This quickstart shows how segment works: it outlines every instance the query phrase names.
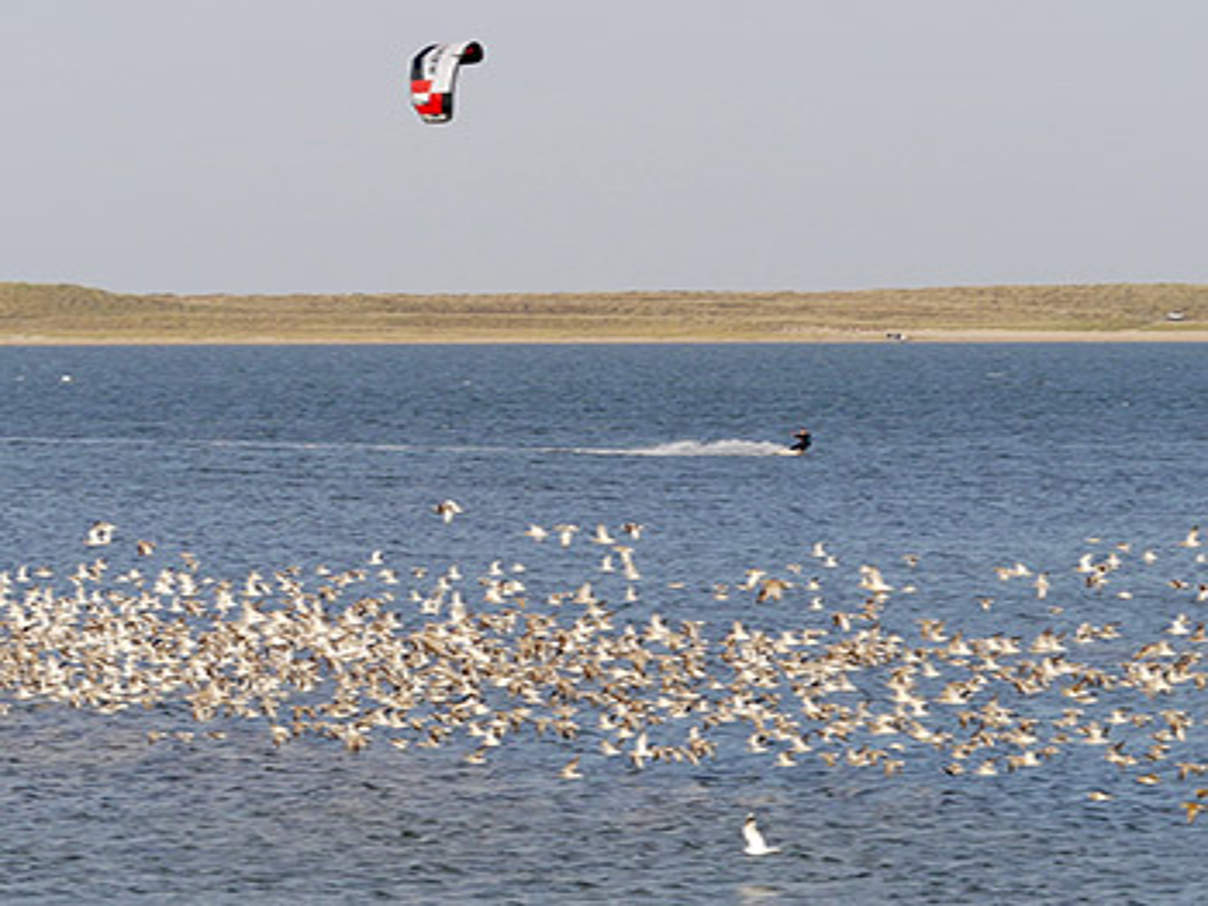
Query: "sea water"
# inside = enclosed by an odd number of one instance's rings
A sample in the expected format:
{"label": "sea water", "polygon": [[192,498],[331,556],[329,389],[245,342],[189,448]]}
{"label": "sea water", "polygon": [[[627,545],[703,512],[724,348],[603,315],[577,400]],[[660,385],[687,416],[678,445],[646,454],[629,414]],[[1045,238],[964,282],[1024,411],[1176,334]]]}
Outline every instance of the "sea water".
{"label": "sea water", "polygon": [[[189,552],[205,574],[241,582],[249,571],[339,569],[366,563],[373,550],[406,576],[413,567],[481,574],[490,562],[523,563],[534,591],[591,580],[616,606],[615,623],[697,619],[722,633],[735,619],[771,631],[825,622],[833,608],[854,608],[858,565],[873,564],[917,594],[892,596],[882,621],[907,635],[927,616],[968,634],[1022,636],[1113,620],[1137,639],[1155,640],[1179,611],[1202,617],[1192,598],[1169,596],[1155,574],[1131,601],[1087,592],[1073,566],[1084,552],[1155,547],[1172,557],[1192,524],[1208,524],[1208,348],[1197,344],[904,345],[117,347],[0,348],[1,570],[49,564],[60,577],[99,555],[82,542],[95,519],[115,523],[118,537],[103,555],[132,561],[135,539],[153,540],[161,563]],[[1191,789],[1151,788],[1083,753],[1037,769],[976,778],[946,775],[941,756],[914,752],[899,775],[806,759],[786,770],[736,744],[701,764],[655,765],[641,771],[596,753],[597,738],[516,737],[482,766],[464,763],[465,746],[401,752],[378,741],[357,754],[315,737],[274,748],[265,723],[220,721],[225,740],[209,740],[184,709],[103,716],[0,692],[12,708],[0,721],[0,900],[31,902],[573,902],[1198,902],[1203,888],[1202,826],[1187,824],[1179,804]],[[619,579],[599,574],[592,530],[640,522],[638,602],[621,606]],[[799,590],[769,608],[736,588],[754,568],[801,582],[815,573],[837,590],[819,615]],[[1023,582],[1003,583],[994,568],[1019,562],[1052,575],[1057,614]],[[755,860],[742,854],[741,820],[752,810],[780,854]],[[581,526],[570,548],[524,536],[531,524]],[[803,425],[815,443],[804,458],[777,455]],[[1178,562],[1183,580],[1205,582],[1208,569],[1187,556]],[[561,781],[557,768],[581,751],[583,781]],[[196,731],[198,737],[147,744],[147,730]],[[431,507],[449,497],[465,510],[446,525]],[[816,541],[839,558],[829,571],[810,552]],[[1190,693],[1179,704],[1203,720],[1202,699]],[[1088,802],[1089,788],[1111,788],[1111,803]],[[1192,738],[1181,757],[1204,759],[1204,745]]]}

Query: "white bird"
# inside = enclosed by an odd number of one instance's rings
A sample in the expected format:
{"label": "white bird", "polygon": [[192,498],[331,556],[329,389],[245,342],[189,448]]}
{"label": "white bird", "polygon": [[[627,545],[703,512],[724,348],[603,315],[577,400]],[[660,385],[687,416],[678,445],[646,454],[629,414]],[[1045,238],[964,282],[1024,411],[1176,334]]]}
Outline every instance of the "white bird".
{"label": "white bird", "polygon": [[89,546],[101,546],[109,544],[112,541],[115,528],[114,524],[103,521],[97,521],[89,528],[85,543]]}
{"label": "white bird", "polygon": [[1050,586],[1047,573],[1041,572],[1036,577],[1034,585],[1038,599],[1045,599]]}
{"label": "white bird", "polygon": [[455,515],[465,512],[461,506],[451,499],[446,499],[437,504],[433,507],[433,511],[442,516],[445,523],[450,523]]}
{"label": "white bird", "polygon": [[618,545],[613,548],[620,556],[622,568],[625,578],[630,581],[635,581],[640,580],[641,576],[634,563],[632,558],[633,548],[623,545]]}
{"label": "white bird", "polygon": [[644,766],[645,762],[651,759],[654,755],[653,750],[649,749],[647,733],[644,729],[636,739],[634,745],[628,754],[631,762],[636,769],[641,770]]}
{"label": "white bird", "polygon": [[877,567],[869,565],[861,565],[860,570],[862,578],[859,586],[876,594],[886,594],[893,590],[893,586],[891,586],[885,582],[881,573]]}
{"label": "white bird", "polygon": [[576,756],[561,769],[560,774],[561,778],[567,780],[573,780],[582,779],[583,776],[579,769],[580,756]]}
{"label": "white bird", "polygon": [[743,833],[745,844],[744,853],[753,856],[759,856],[780,852],[779,847],[769,847],[757,826],[754,813],[748,813],[743,826]]}
{"label": "white bird", "polygon": [[1179,546],[1190,548],[1201,546],[1200,533],[1199,525],[1193,525],[1184,539],[1179,542]]}
{"label": "white bird", "polygon": [[593,542],[604,545],[611,545],[616,543],[616,539],[610,535],[606,526],[602,523],[597,525],[595,533],[592,538]]}
{"label": "white bird", "polygon": [[1171,624],[1166,631],[1170,634],[1177,635],[1186,635],[1191,633],[1191,622],[1189,617],[1184,613],[1180,613],[1172,620]]}

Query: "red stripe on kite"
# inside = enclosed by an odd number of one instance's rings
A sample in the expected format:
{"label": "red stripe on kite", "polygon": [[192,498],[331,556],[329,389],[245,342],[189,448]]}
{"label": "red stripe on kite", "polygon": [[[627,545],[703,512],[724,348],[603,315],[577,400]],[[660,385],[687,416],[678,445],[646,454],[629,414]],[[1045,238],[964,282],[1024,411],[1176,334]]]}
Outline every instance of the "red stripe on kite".
{"label": "red stripe on kite", "polygon": [[446,95],[438,93],[430,96],[428,100],[424,103],[415,105],[415,108],[419,113],[429,115],[438,115],[443,113],[445,108],[444,99]]}

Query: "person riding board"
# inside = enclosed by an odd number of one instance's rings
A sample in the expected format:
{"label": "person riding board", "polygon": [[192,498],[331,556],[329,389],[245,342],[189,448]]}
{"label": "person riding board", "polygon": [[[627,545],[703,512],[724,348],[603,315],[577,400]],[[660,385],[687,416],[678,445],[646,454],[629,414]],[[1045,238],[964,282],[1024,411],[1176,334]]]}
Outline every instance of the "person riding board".
{"label": "person riding board", "polygon": [[805,428],[802,428],[792,435],[796,440],[789,449],[799,453],[803,453],[810,447],[812,440],[810,431]]}

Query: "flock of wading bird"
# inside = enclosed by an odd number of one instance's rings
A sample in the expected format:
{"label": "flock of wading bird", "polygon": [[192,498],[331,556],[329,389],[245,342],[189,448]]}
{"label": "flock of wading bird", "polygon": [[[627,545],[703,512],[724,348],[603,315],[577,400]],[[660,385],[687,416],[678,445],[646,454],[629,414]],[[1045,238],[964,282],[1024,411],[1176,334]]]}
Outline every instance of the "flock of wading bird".
{"label": "flock of wading bird", "polygon": [[[637,556],[643,526],[531,526],[523,534],[556,561],[587,551],[589,575],[540,592],[522,564],[497,560],[478,570],[397,568],[378,550],[352,568],[286,566],[231,580],[206,577],[193,553],[165,556],[149,540],[123,543],[110,523],[98,522],[87,532],[85,560],[61,577],[48,567],[18,564],[0,573],[0,712],[52,702],[105,715],[140,707],[171,723],[148,731],[148,742],[220,738],[239,718],[261,723],[276,747],[307,736],[336,740],[353,753],[380,739],[397,748],[445,748],[476,765],[513,740],[544,738],[573,755],[559,773],[568,782],[612,764],[638,770],[748,752],[779,769],[808,764],[898,774],[908,766],[974,778],[1038,770],[1065,762],[1096,802],[1112,799],[1126,782],[1174,790],[1190,824],[1208,803],[1208,762],[1195,758],[1202,716],[1197,693],[1208,687],[1208,632],[1194,614],[1208,599],[1200,529],[1150,548],[1092,538],[1078,562],[1051,574],[1017,563],[987,569],[986,584],[1003,590],[964,601],[970,624],[994,609],[1044,628],[1032,635],[977,634],[919,612],[919,557],[907,554],[888,567],[845,564],[821,542],[778,570],[753,568],[729,581],[692,587],[670,580],[643,591]],[[656,611],[658,599],[705,619],[665,618]],[[1115,608],[1121,620],[1076,622],[1068,612],[1108,614]],[[464,511],[453,500],[432,507],[447,523]],[[185,729],[188,714],[211,730]],[[1130,639],[1124,625],[1150,627]]]}

